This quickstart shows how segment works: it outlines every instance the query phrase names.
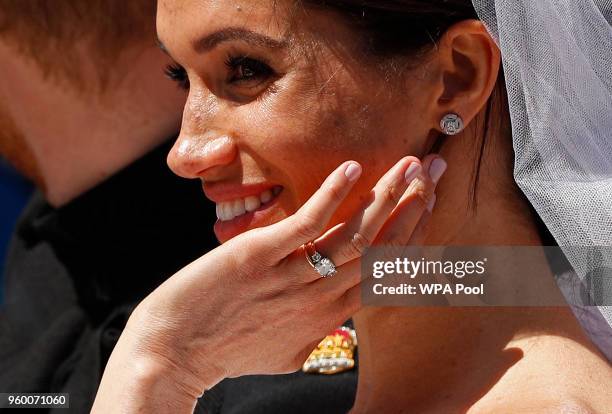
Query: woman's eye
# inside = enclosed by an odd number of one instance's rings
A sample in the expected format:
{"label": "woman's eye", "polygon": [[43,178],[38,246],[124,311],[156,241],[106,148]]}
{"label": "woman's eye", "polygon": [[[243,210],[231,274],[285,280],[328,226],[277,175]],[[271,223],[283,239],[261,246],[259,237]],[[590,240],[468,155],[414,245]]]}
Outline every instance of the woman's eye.
{"label": "woman's eye", "polygon": [[258,60],[245,56],[240,57],[231,57],[226,60],[226,65],[230,71],[229,80],[230,83],[248,86],[257,86],[267,80],[275,74],[272,68],[266,64]]}
{"label": "woman's eye", "polygon": [[[268,65],[258,60],[244,56],[241,57],[230,57],[226,60],[225,64],[229,71],[228,82],[235,85],[249,88],[256,87],[263,83],[276,74]],[[167,66],[164,71],[165,75],[171,80],[177,83],[181,89],[189,90],[190,86],[189,78],[186,71],[181,65],[174,63]]]}
{"label": "woman's eye", "polygon": [[188,90],[190,86],[189,79],[185,69],[181,66],[177,64],[169,64],[164,71],[165,75],[171,80],[175,82],[183,89]]}

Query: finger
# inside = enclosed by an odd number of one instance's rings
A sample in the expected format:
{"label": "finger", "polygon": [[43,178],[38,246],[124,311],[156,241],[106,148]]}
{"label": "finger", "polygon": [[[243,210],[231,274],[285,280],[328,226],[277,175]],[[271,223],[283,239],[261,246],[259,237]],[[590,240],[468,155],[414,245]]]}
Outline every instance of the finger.
{"label": "finger", "polygon": [[362,291],[360,285],[356,285],[347,291],[341,298],[339,302],[339,312],[342,316],[343,319],[348,319],[351,317],[361,309],[363,305],[362,298]]}
{"label": "finger", "polygon": [[[376,245],[392,245],[396,246],[407,245],[410,241],[425,212],[426,213],[431,213],[436,202],[435,189],[447,166],[445,161],[437,155],[427,156],[423,161],[423,173],[416,179],[412,183],[409,189],[398,205],[391,214],[381,230],[374,243]],[[423,238],[424,234],[419,234],[418,237]],[[423,227],[419,231],[423,233]]]}
{"label": "finger", "polygon": [[272,252],[279,260],[284,258],[304,244],[317,238],[325,229],[334,213],[346,197],[361,174],[362,170],[361,166],[355,161],[347,161],[331,173],[320,187],[314,194],[296,213],[284,220],[262,229],[257,236],[263,248],[268,254]]}
{"label": "finger", "polygon": [[[316,301],[318,310],[324,315],[332,315],[335,321],[341,323],[348,319],[362,307],[362,299],[361,284],[359,283],[345,290],[339,291],[334,291],[334,288],[330,286],[325,286],[326,282],[336,282],[343,278],[332,277],[308,286],[308,294],[311,299],[313,293],[316,293]],[[326,288],[326,290],[318,291],[321,287]]]}
{"label": "finger", "polygon": [[[330,298],[328,299],[333,300],[344,295],[346,292],[355,287],[360,287],[368,279],[372,277],[371,272],[365,271],[362,267],[362,257],[359,257],[338,267],[336,276],[326,278],[320,277],[317,273],[316,279],[305,288],[309,290],[311,297]],[[409,239],[407,245],[422,245],[427,232],[431,216],[431,212],[427,210],[423,214],[416,227]],[[435,203],[435,193],[433,199]],[[315,269],[311,269],[313,273]]]}
{"label": "finger", "polygon": [[[370,226],[368,230],[364,230],[365,233],[377,231],[375,244],[400,245],[407,244],[416,228],[424,212],[429,212],[428,208],[432,208],[435,201],[435,187],[446,169],[446,163],[438,154],[431,154],[424,158],[416,178],[412,179],[407,190],[403,192],[398,205],[384,204],[384,198],[378,206],[373,207],[371,212],[379,214],[377,218],[369,217],[369,223],[365,223],[366,219],[361,223],[357,220],[343,227],[339,226],[326,233],[322,238],[318,239],[316,245],[317,249],[323,256],[330,257],[335,264],[350,263],[346,258],[353,259],[362,255],[363,250],[370,245],[363,233],[351,231],[349,226]],[[298,263],[298,268],[303,274],[316,280],[319,276],[315,271],[308,270],[309,264],[305,259],[303,250],[299,250],[293,253],[291,263]],[[399,178],[395,168],[389,172],[389,176],[380,181],[379,191],[388,192],[388,184]],[[403,168],[408,172],[406,163],[415,160],[408,156],[404,161],[397,164],[399,171]],[[337,277],[345,277],[343,272],[338,271]],[[423,238],[422,234],[418,236]]]}
{"label": "finger", "polygon": [[419,158],[410,156],[403,158],[397,163],[380,179],[371,192],[370,197],[353,217],[347,222],[327,233],[316,241],[316,246],[323,256],[327,254],[334,263],[339,266],[361,256],[366,248],[372,243],[391,213],[396,207],[410,184],[421,172],[422,167]]}
{"label": "finger", "polygon": [[[375,202],[371,202],[370,206],[366,206],[363,214],[357,214],[356,219],[348,224],[337,226],[316,241],[316,250],[325,257],[329,257],[336,266],[360,256],[365,248],[370,244],[367,237],[376,238],[379,244],[402,244],[407,242],[427,207],[433,200],[435,187],[446,168],[446,162],[436,154],[426,156],[415,178],[408,176],[411,180],[410,184],[405,183],[409,165],[417,159],[411,157],[407,157],[401,161],[382,178],[377,185],[376,191],[380,194],[396,191],[398,187],[389,190],[389,186],[409,187],[389,203],[389,197],[381,196],[378,204],[372,207],[371,214],[367,219],[364,214]],[[288,267],[292,274],[304,275],[307,281],[313,281],[321,277],[311,267],[305,256],[304,250],[300,247],[288,257],[287,263],[297,265]],[[368,228],[362,232],[350,230],[350,226]],[[380,240],[376,234],[380,232],[384,233],[384,239]],[[339,272],[338,277],[345,277]],[[397,184],[401,180],[405,184]],[[398,200],[401,205],[397,205]]]}
{"label": "finger", "polygon": [[[313,297],[324,297],[328,296],[333,299],[339,297],[349,296],[349,302],[354,299],[355,291],[361,292],[364,282],[368,279],[373,278],[371,272],[365,271],[362,266],[362,256],[338,267],[338,274],[331,278],[319,278],[308,286],[312,293]],[[427,207],[421,216],[411,234],[407,236],[403,235],[397,243],[401,247],[403,240],[407,240],[406,245],[421,245],[426,237],[436,198],[435,192],[431,197]],[[409,203],[405,203],[400,209],[395,212],[396,218],[389,226],[407,227],[403,219],[413,220],[407,215],[402,213],[401,208],[409,208]],[[388,236],[383,233],[377,240],[375,245],[388,244]]]}
{"label": "finger", "polygon": [[[435,193],[434,193],[426,209],[423,213],[413,232],[406,243],[406,245],[410,246],[421,245],[423,244],[429,232],[431,219],[437,198]],[[397,226],[402,226],[402,223],[398,223]]]}
{"label": "finger", "polygon": [[[361,260],[358,258],[337,268],[337,274],[331,277],[324,278],[316,274],[313,281],[305,286],[306,294],[313,298],[319,298],[326,303],[335,300],[342,295],[348,290],[361,282]],[[315,270],[311,269],[312,273]]]}

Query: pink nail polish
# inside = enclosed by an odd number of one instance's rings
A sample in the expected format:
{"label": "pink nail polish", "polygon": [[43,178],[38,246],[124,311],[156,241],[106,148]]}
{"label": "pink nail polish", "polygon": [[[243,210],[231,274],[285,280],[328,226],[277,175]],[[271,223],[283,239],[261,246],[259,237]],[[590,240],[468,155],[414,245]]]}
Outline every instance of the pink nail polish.
{"label": "pink nail polish", "polygon": [[408,184],[410,184],[417,176],[421,171],[422,170],[421,165],[415,162],[412,162],[408,167],[405,172],[405,179]]}
{"label": "pink nail polish", "polygon": [[345,171],[345,175],[348,179],[351,182],[356,181],[359,177],[360,176],[362,171],[361,166],[355,163],[350,163],[346,169]]}
{"label": "pink nail polish", "polygon": [[432,161],[429,170],[429,174],[433,183],[437,184],[439,180],[444,173],[447,167],[447,163],[441,158],[437,158]]}

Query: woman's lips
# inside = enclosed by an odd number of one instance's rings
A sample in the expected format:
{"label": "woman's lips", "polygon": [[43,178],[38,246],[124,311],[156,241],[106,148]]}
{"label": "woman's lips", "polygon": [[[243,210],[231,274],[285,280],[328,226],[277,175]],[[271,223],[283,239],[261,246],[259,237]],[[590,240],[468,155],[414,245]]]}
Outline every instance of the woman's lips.
{"label": "woman's lips", "polygon": [[214,226],[214,230],[217,237],[222,243],[246,231],[250,228],[257,227],[259,223],[267,222],[264,220],[270,213],[271,207],[275,204],[283,190],[282,186],[274,186],[257,193],[243,197],[239,197],[232,199],[228,199],[224,196],[225,201],[218,201],[216,204],[217,217],[218,219]]}

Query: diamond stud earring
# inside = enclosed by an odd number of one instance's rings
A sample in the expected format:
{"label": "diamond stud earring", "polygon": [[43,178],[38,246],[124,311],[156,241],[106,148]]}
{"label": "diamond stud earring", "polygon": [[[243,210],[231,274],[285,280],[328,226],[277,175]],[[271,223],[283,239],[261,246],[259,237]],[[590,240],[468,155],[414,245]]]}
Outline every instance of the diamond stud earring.
{"label": "diamond stud earring", "polygon": [[440,127],[446,135],[454,135],[462,131],[464,127],[463,121],[461,117],[457,114],[453,113],[448,113],[441,119],[440,123]]}

